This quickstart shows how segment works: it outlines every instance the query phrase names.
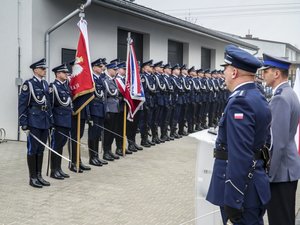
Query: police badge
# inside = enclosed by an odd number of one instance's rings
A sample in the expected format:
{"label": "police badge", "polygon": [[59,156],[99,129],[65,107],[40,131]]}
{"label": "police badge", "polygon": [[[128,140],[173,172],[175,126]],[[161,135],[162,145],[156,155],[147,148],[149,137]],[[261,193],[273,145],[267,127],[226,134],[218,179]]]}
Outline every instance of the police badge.
{"label": "police badge", "polygon": [[28,86],[25,84],[23,84],[22,89],[22,91],[27,91],[28,90]]}

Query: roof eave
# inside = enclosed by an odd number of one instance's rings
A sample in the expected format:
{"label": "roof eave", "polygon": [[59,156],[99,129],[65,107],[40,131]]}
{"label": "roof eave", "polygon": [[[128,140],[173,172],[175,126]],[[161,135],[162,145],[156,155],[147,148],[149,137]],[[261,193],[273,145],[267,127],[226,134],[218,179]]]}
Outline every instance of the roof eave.
{"label": "roof eave", "polygon": [[220,33],[198,25],[191,23],[169,15],[160,12],[131,2],[126,1],[112,0],[93,0],[93,2],[97,4],[107,8],[116,9],[120,11],[143,18],[146,18],[150,20],[164,24],[182,29],[187,31],[205,36],[224,42],[228,43],[232,43],[244,48],[256,51],[260,49],[256,46],[240,40],[226,36]]}

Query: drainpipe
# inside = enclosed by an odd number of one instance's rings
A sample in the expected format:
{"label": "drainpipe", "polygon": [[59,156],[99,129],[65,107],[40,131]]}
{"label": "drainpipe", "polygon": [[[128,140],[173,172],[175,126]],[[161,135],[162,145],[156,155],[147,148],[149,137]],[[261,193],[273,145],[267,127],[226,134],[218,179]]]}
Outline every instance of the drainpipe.
{"label": "drainpipe", "polygon": [[85,8],[91,5],[92,0],[87,0],[85,4],[82,4],[79,8],[75,10],[71,13],[65,17],[57,23],[48,29],[45,34],[45,55],[47,67],[48,82],[50,82],[50,67],[49,69],[50,63],[50,33],[51,33],[58,28],[68,21],[76,15],[84,11]]}

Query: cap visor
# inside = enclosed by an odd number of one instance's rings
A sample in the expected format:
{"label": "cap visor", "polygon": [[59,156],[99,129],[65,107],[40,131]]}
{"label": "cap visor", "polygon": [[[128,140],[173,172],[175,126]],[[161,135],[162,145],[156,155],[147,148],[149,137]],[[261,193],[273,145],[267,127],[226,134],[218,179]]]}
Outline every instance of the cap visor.
{"label": "cap visor", "polygon": [[263,66],[257,70],[265,70],[271,67],[269,66]]}
{"label": "cap visor", "polygon": [[222,67],[224,67],[229,65],[231,64],[225,63],[220,65]]}

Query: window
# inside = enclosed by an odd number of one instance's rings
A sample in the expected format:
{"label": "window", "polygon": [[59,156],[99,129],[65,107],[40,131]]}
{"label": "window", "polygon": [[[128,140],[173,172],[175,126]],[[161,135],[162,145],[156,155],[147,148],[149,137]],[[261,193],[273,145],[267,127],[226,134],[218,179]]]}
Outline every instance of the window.
{"label": "window", "polygon": [[[117,58],[121,60],[122,61],[126,61],[127,57],[127,43],[128,33],[129,31],[121,29],[118,29],[118,35]],[[143,60],[143,34],[132,32],[131,33],[131,38],[133,39],[134,47],[136,55],[138,61],[142,62]]]}
{"label": "window", "polygon": [[170,40],[168,40],[168,62],[172,64],[170,65],[174,65],[178,63],[178,64],[182,65],[183,63],[183,43],[178,42]]}
{"label": "window", "polygon": [[201,50],[201,68],[204,69],[209,69],[213,68],[211,66],[211,58],[212,56],[211,49],[205,48],[202,47]]}
{"label": "window", "polygon": [[69,70],[69,71],[73,71],[71,69],[71,67],[68,63],[74,60],[75,60],[76,52],[76,50],[72,49],[70,49],[62,48],[62,54],[61,58],[62,60],[62,64],[65,63],[66,63]]}

